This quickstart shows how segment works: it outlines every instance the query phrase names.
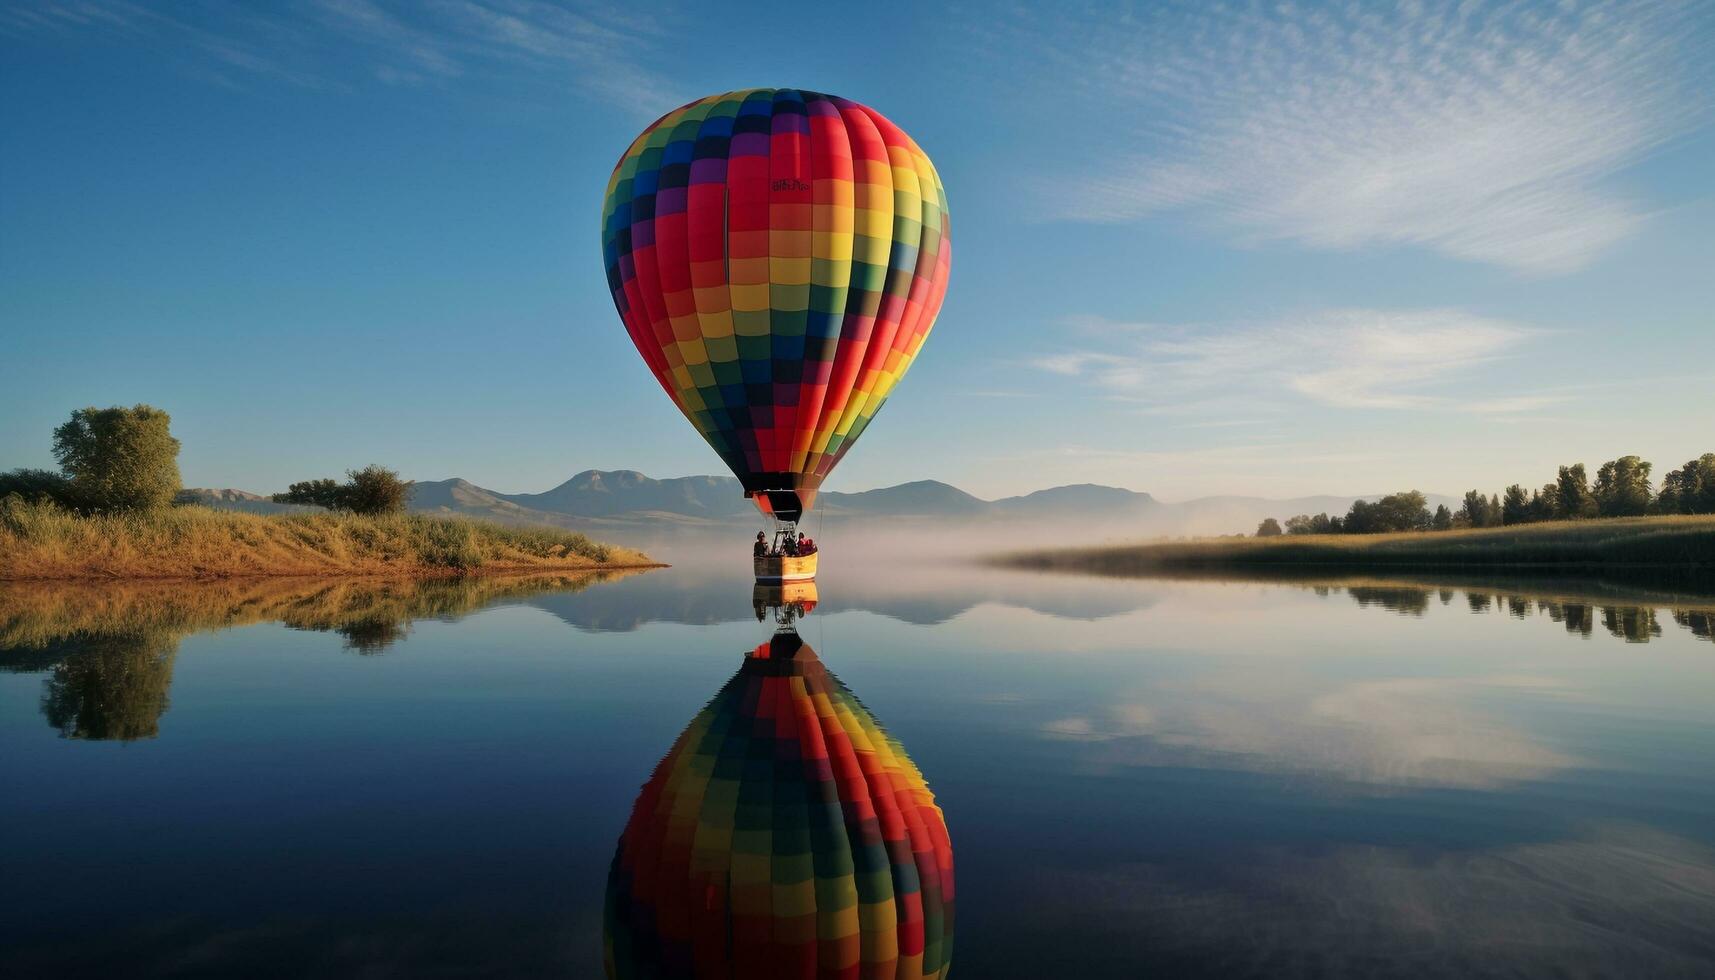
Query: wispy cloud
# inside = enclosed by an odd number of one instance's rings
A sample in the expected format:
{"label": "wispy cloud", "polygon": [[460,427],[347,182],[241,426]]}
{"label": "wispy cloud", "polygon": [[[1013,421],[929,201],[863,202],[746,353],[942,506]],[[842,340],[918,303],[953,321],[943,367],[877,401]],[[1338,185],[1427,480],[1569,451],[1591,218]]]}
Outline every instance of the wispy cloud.
{"label": "wispy cloud", "polygon": [[1558,4],[1468,3],[1343,4],[1334,7],[1260,4],[1169,6],[1118,18],[1107,8],[1053,27],[1028,26],[1079,50],[1080,70],[1055,77],[1092,80],[1111,116],[1098,158],[1119,162],[1070,179],[1059,173],[1045,199],[1060,218],[1122,223],[1181,210],[1246,240],[1289,240],[1336,250],[1379,244],[1418,244],[1448,255],[1544,275],[1574,270],[1639,226],[1646,208],[1611,188],[1607,179],[1702,120],[1697,87],[1687,78],[1697,50],[1684,40],[1693,5],[1606,0],[1568,0]]}
{"label": "wispy cloud", "polygon": [[1050,737],[1113,743],[1114,752],[1086,757],[1087,765],[1104,766],[1196,762],[1200,765],[1328,779],[1387,790],[1426,786],[1491,788],[1511,782],[1541,778],[1578,762],[1498,717],[1490,717],[1468,706],[1474,695],[1499,691],[1528,691],[1541,696],[1578,697],[1549,679],[1525,676],[1458,678],[1389,678],[1356,682],[1313,695],[1289,677],[1276,677],[1257,689],[1248,675],[1213,674],[1150,693],[1148,700],[1121,700],[1096,713],[1059,718],[1043,724],[1042,731]]}
{"label": "wispy cloud", "polygon": [[0,30],[15,35],[63,36],[95,31],[127,41],[153,41],[182,56],[190,73],[230,86],[241,75],[269,77],[311,87],[344,87],[370,79],[392,86],[421,86],[480,76],[526,73],[543,77],[568,76],[576,87],[630,110],[659,112],[671,97],[664,79],[642,65],[656,38],[650,23],[600,5],[569,6],[525,0],[433,0],[419,4],[365,0],[309,0],[286,6],[246,9],[214,4],[189,4],[152,8],[117,0],[68,0],[0,7]]}
{"label": "wispy cloud", "polygon": [[1035,365],[1046,372],[1088,380],[1107,397],[1136,403],[1142,410],[1158,414],[1202,414],[1203,410],[1240,411],[1240,419],[1219,421],[1231,425],[1252,422],[1257,410],[1280,412],[1306,400],[1332,408],[1457,411],[1490,414],[1524,413],[1565,399],[1562,393],[1535,392],[1496,397],[1465,397],[1452,391],[1470,372],[1515,353],[1541,330],[1452,310],[1386,311],[1356,309],[1327,311],[1258,324],[1214,325],[1126,324],[1088,317],[1070,321],[1069,331],[1086,345],[1037,358]]}

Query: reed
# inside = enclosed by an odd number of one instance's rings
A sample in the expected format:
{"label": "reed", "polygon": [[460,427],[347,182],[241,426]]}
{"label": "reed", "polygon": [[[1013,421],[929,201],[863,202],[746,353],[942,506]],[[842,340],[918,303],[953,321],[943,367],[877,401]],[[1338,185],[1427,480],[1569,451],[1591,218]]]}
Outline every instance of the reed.
{"label": "reed", "polygon": [[476,520],[408,514],[387,515],[325,514],[259,515],[189,506],[82,516],[54,506],[10,497],[0,500],[0,580],[104,578],[194,578],[248,576],[379,575],[453,575],[476,572],[644,567],[654,564],[642,552],[593,541],[583,534],[550,528],[517,527]]}

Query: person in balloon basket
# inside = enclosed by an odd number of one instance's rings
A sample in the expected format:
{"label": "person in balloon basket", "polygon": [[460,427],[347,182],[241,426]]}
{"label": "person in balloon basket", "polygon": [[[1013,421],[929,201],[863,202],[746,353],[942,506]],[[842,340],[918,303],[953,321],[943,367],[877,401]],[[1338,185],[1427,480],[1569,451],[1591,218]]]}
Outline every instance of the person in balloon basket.
{"label": "person in balloon basket", "polygon": [[764,531],[759,531],[754,542],[753,552],[753,556],[757,558],[766,557],[768,553],[768,547]]}
{"label": "person in balloon basket", "polygon": [[815,549],[814,539],[810,539],[801,532],[797,539],[797,554],[800,556],[807,556],[814,553]]}

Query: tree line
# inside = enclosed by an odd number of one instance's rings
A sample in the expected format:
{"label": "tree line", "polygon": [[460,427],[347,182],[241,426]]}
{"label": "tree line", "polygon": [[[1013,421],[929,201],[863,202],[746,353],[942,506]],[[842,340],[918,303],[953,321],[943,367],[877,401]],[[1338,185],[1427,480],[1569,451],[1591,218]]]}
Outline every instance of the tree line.
{"label": "tree line", "polygon": [[[17,469],[0,474],[0,500],[14,494],[30,502],[44,501],[81,514],[155,510],[174,504],[183,488],[177,461],[181,443],[171,435],[169,413],[142,403],[132,407],[86,408],[73,411],[69,420],[53,431],[53,452],[61,470]],[[404,512],[410,498],[410,484],[388,468],[374,465],[349,472],[344,483],[329,478],[293,483],[286,493],[272,495],[274,502],[312,505],[364,515]]]}
{"label": "tree line", "polygon": [[404,512],[409,500],[411,486],[391,470],[373,464],[363,469],[347,471],[348,482],[341,483],[333,479],[324,478],[290,484],[287,492],[272,494],[271,499],[277,503],[308,505],[363,514],[379,514]]}
{"label": "tree line", "polygon": [[1601,464],[1593,484],[1583,463],[1560,466],[1555,479],[1532,491],[1515,483],[1496,495],[1474,489],[1466,492],[1456,512],[1441,504],[1431,513],[1424,495],[1416,490],[1387,495],[1374,502],[1356,500],[1345,516],[1296,514],[1282,523],[1273,518],[1264,519],[1256,531],[1258,537],[1299,534],[1354,534],[1492,527],[1551,521],[1675,514],[1715,514],[1715,453],[1706,453],[1663,475],[1659,490],[1651,483],[1652,463],[1630,454]]}

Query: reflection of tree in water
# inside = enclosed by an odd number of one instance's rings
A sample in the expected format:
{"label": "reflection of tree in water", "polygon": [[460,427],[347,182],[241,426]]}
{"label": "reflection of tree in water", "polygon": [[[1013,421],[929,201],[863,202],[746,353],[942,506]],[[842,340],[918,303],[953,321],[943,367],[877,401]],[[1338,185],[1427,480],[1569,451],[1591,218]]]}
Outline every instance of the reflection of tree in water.
{"label": "reflection of tree in water", "polygon": [[1422,616],[1428,610],[1432,594],[1429,590],[1417,588],[1374,586],[1350,586],[1347,591],[1360,606],[1375,605],[1403,615]]}
{"label": "reflection of tree in water", "polygon": [[45,683],[41,706],[48,723],[68,738],[96,740],[134,740],[158,736],[160,718],[167,708],[178,638],[170,635],[103,636],[82,644],[55,666]]}
{"label": "reflection of tree in water", "polygon": [[1537,605],[1539,610],[1544,611],[1555,622],[1564,624],[1567,632],[1587,636],[1593,634],[1594,624],[1594,608],[1583,603],[1561,602],[1550,600],[1538,600]]}
{"label": "reflection of tree in water", "polygon": [[[1569,634],[1593,636],[1598,621],[1610,635],[1630,643],[1646,643],[1663,635],[1656,606],[1638,603],[1592,603],[1518,592],[1492,591],[1472,588],[1462,590],[1471,614],[1500,612],[1520,620],[1537,613],[1563,625]],[[1444,606],[1450,604],[1459,591],[1446,587],[1374,584],[1374,580],[1366,580],[1366,584],[1347,584],[1342,589],[1362,607],[1376,606],[1404,615],[1423,616],[1436,596]],[[1674,608],[1669,610],[1673,621],[1699,639],[1715,640],[1715,610]],[[1308,586],[1323,597],[1340,587],[1319,584]]]}
{"label": "reflection of tree in water", "polygon": [[262,580],[189,583],[145,582],[95,586],[74,583],[10,584],[0,595],[0,672],[49,673],[40,706],[48,721],[68,738],[129,740],[155,737],[167,706],[178,640],[194,632],[276,620],[291,628],[337,632],[348,648],[364,654],[379,653],[409,633],[412,620],[425,617],[452,619],[498,602],[519,600],[550,591],[578,591],[610,576],[595,574],[386,581],[363,580],[303,581]]}
{"label": "reflection of tree in water", "polygon": [[1674,621],[1691,632],[1696,636],[1705,639],[1715,640],[1715,613],[1699,610],[1676,610],[1671,611]]}
{"label": "reflection of tree in water", "polygon": [[1654,608],[1643,607],[1610,607],[1602,608],[1603,624],[1612,635],[1630,642],[1647,642],[1652,637],[1659,637],[1662,631],[1656,619]]}
{"label": "reflection of tree in water", "polygon": [[335,631],[345,638],[347,648],[364,655],[377,655],[410,633],[410,620],[403,621],[381,616],[368,616],[336,627]]}

